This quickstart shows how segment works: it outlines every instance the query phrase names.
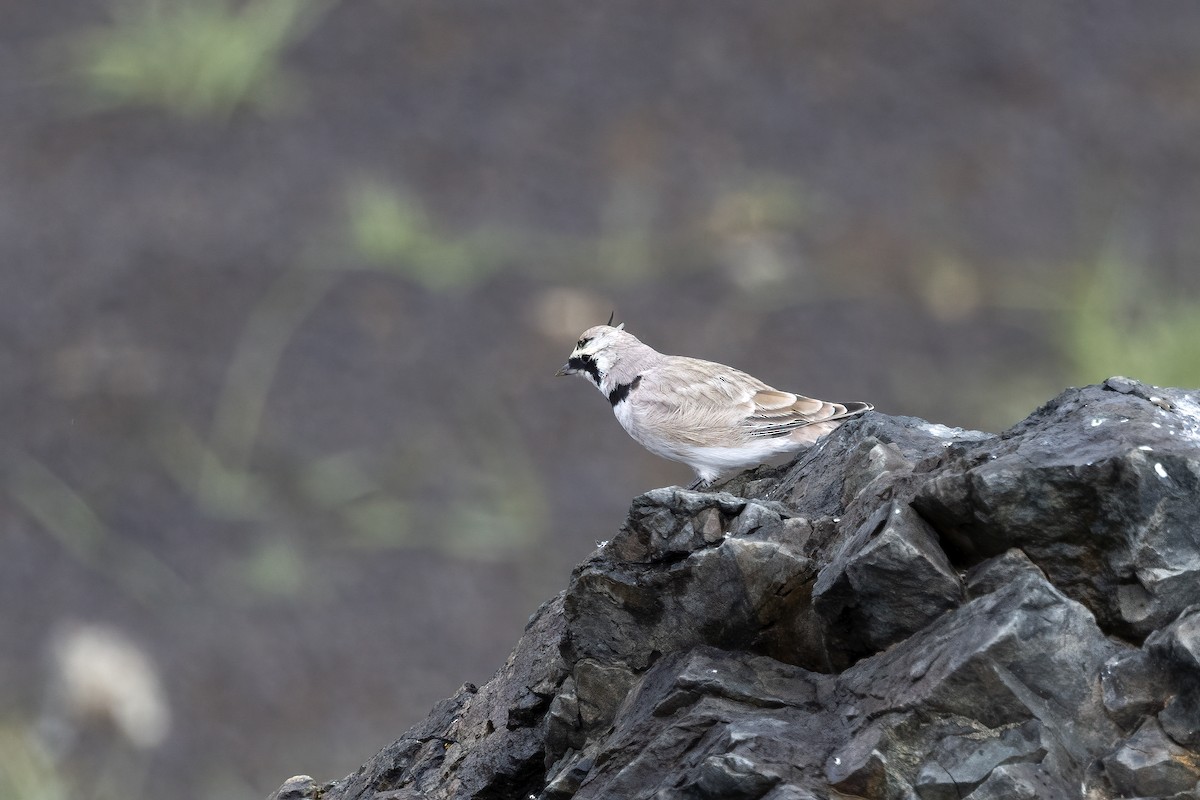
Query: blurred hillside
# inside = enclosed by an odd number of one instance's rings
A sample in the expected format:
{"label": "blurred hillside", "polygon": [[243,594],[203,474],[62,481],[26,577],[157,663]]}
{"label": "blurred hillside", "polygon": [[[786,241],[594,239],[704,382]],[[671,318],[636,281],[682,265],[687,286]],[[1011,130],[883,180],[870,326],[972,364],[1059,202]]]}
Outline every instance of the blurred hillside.
{"label": "blurred hillside", "polygon": [[627,438],[591,386],[552,378],[581,329],[616,315],[655,348],[732,363],[779,387],[963,426],[1001,430],[1064,387],[1123,373],[1160,384],[1200,386],[1200,6],[1186,1],[1146,5],[1073,2],[548,3],[249,0],[44,0],[6,8],[0,50],[0,603],[0,796],[13,799],[265,796],[300,763],[329,777],[349,771],[465,681],[482,682],[500,665],[535,606],[563,586],[570,567],[616,528],[635,493],[692,479],[686,467],[657,460]]}

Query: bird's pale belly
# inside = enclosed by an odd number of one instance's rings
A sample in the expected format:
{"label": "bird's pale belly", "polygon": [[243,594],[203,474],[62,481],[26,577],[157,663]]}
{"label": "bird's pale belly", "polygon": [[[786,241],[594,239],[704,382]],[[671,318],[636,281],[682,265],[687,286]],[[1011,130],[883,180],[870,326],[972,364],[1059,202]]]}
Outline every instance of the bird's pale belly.
{"label": "bird's pale belly", "polygon": [[623,401],[612,407],[617,420],[630,436],[649,451],[663,458],[687,464],[706,480],[729,471],[759,464],[780,454],[800,449],[800,444],[785,437],[757,439],[746,438],[743,444],[727,446],[706,446],[673,438],[669,431],[655,426],[643,424],[636,414],[631,402]]}

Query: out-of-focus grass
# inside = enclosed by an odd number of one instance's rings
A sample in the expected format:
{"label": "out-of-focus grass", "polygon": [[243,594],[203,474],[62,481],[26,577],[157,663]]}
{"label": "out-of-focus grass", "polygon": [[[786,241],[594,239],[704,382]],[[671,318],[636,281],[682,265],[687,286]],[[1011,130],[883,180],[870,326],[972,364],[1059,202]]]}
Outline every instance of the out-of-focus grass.
{"label": "out-of-focus grass", "polygon": [[412,545],[409,504],[389,491],[376,476],[381,468],[368,469],[364,464],[364,453],[352,450],[315,459],[303,464],[299,478],[299,491],[306,500],[322,509],[335,511],[340,524],[346,528],[350,535],[344,540],[349,546],[380,549]]}
{"label": "out-of-focus grass", "polygon": [[[454,501],[443,531],[418,536],[405,491],[421,492],[422,471],[404,467],[404,463],[420,461],[426,451],[407,442],[393,456],[399,471],[410,478],[393,486],[378,477],[386,465],[366,463],[362,453],[350,451],[314,458],[278,474],[258,471],[253,463],[269,392],[284,352],[309,314],[341,279],[338,270],[296,268],[281,276],[250,314],[230,360],[209,435],[203,435],[181,421],[160,421],[150,443],[164,467],[203,512],[222,519],[265,522],[282,519],[289,504],[318,516],[348,535],[337,538],[345,546],[359,548],[425,547],[477,558],[501,558],[529,546],[544,533],[544,500],[536,473],[518,441],[502,420],[491,419],[483,436],[466,438],[461,465],[445,467],[455,477],[451,493]],[[308,559],[302,541],[277,539],[265,543],[224,574],[238,585],[264,595],[288,595],[303,589]],[[414,221],[397,223],[409,233],[396,241],[418,242],[413,251],[405,243],[379,253],[417,254],[418,270],[446,264],[474,264],[475,240],[456,242],[435,235],[418,212]],[[384,236],[403,208],[384,196],[382,204],[390,207],[380,222]],[[476,279],[464,273],[437,279],[420,272],[441,288]],[[461,415],[479,426],[485,414],[468,410]]]}
{"label": "out-of-focus grass", "polygon": [[36,739],[23,727],[0,721],[0,796],[9,800],[66,800],[71,794],[49,755]]}
{"label": "out-of-focus grass", "polygon": [[421,205],[404,194],[375,181],[359,180],[352,183],[346,193],[346,212],[350,243],[353,250],[373,267],[397,272],[430,290],[439,291],[466,288],[479,282],[498,269],[500,252],[477,236],[453,236],[440,231]]}
{"label": "out-of-focus grass", "polygon": [[342,511],[342,517],[353,536],[347,543],[351,545],[377,549],[403,546],[411,543],[410,505],[397,497],[386,494],[359,500],[347,505]]}
{"label": "out-of-focus grass", "polygon": [[231,359],[216,410],[207,452],[209,456],[202,460],[196,490],[201,503],[213,508],[227,507],[253,513],[254,508],[246,509],[243,502],[250,459],[254,450],[268,394],[284,351],[307,316],[325,297],[336,281],[334,274],[305,269],[293,269],[282,275],[256,307],[247,322]]}
{"label": "out-of-focus grass", "polygon": [[124,800],[146,797],[145,786],[149,765],[146,756],[123,748],[117,739],[110,739],[101,747],[105,751],[99,758],[89,758],[86,767],[75,761],[67,754],[56,752],[56,748],[47,744],[31,724],[19,719],[0,719],[0,798],[7,800],[64,800],[78,798],[90,800]]}
{"label": "out-of-focus grass", "polygon": [[1107,256],[1081,274],[1075,300],[1066,315],[1065,350],[1079,384],[1090,384],[1120,374],[1157,385],[1200,388],[1200,300],[1168,296],[1154,282],[1141,279],[1137,271],[1118,258]]}
{"label": "out-of-focus grass", "polygon": [[168,475],[191,497],[202,512],[214,518],[232,520],[261,520],[270,516],[274,507],[270,489],[260,477],[247,469],[237,457],[251,451],[251,447],[240,448],[232,455],[215,447],[217,443],[206,439],[186,424],[176,422],[159,425],[150,438],[150,446],[159,459]]}
{"label": "out-of-focus grass", "polygon": [[343,197],[348,249],[371,268],[400,275],[431,291],[465,290],[498,273],[509,272],[532,278],[559,280],[569,274],[571,283],[629,286],[659,278],[668,273],[695,273],[716,261],[743,292],[760,291],[774,300],[798,268],[790,239],[803,224],[808,209],[804,195],[791,183],[757,177],[716,196],[710,213],[664,230],[653,225],[661,201],[651,188],[627,177],[615,179],[606,202],[601,204],[596,235],[572,236],[541,229],[487,228],[456,233],[441,225],[414,194],[376,179],[361,177],[349,180]]}
{"label": "out-of-focus grass", "polygon": [[768,305],[794,300],[795,293],[789,283],[804,285],[804,289],[811,291],[804,280],[794,280],[809,269],[800,250],[795,245],[795,237],[810,222],[813,202],[796,183],[773,176],[749,176],[743,182],[715,195],[704,229],[730,282],[752,298],[753,302]]}
{"label": "out-of-focus grass", "polygon": [[327,6],[326,0],[249,0],[241,4],[230,0],[111,0],[109,24],[78,33],[58,43],[88,102],[103,108],[127,106],[156,107],[187,118],[225,118],[237,108],[246,107],[269,113],[292,107],[299,100],[300,88],[281,66],[283,51],[310,31]]}
{"label": "out-of-focus grass", "polygon": [[309,573],[309,563],[300,543],[294,537],[286,535],[264,537],[250,555],[237,564],[238,577],[241,583],[253,589],[257,594],[276,597],[294,597],[302,590],[308,581]]}
{"label": "out-of-focus grass", "polygon": [[543,538],[546,532],[547,501],[540,477],[530,462],[524,448],[511,442],[480,441],[475,469],[460,474],[463,496],[451,507],[443,524],[443,536],[439,537],[439,547],[453,555],[478,559],[502,559],[515,552],[527,550]]}
{"label": "out-of-focus grass", "polygon": [[109,578],[120,589],[143,602],[151,603],[185,592],[188,588],[177,573],[150,551],[109,530],[86,499],[40,462],[21,453],[13,452],[8,455],[5,485],[14,501],[75,560]]}
{"label": "out-of-focus grass", "polygon": [[438,547],[451,554],[478,559],[502,559],[513,553],[527,552],[546,537],[548,504],[542,479],[532,459],[528,444],[503,405],[473,397],[460,397],[454,410],[455,426],[450,437],[458,462],[452,466],[457,497],[442,520]]}

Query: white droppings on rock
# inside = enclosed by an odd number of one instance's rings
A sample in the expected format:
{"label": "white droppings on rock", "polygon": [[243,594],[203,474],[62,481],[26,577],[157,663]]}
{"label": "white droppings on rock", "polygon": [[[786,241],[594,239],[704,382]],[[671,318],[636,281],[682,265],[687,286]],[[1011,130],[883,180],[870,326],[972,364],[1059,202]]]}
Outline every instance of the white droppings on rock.
{"label": "white droppings on rock", "polygon": [[1168,474],[1162,464],[1157,461],[1154,466],[1155,471],[1159,476],[1159,477],[1164,479],[1168,478]]}
{"label": "white droppings on rock", "polygon": [[1141,451],[1152,451],[1151,447],[1147,445],[1142,445],[1137,448],[1137,449]]}
{"label": "white droppings on rock", "polygon": [[1105,420],[1102,418],[1093,418],[1090,423],[1092,427],[1097,427],[1103,424]]}

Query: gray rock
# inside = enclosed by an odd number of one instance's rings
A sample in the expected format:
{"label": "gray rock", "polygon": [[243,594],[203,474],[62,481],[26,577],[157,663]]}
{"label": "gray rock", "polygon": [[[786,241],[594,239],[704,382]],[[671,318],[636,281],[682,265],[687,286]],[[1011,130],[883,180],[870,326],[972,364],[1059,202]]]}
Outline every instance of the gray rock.
{"label": "gray rock", "polygon": [[787,784],[779,786],[764,796],[763,800],[822,800],[818,796],[811,791],[791,784]]}
{"label": "gray rock", "polygon": [[571,749],[582,749],[586,743],[583,728],[583,722],[576,693],[574,680],[568,676],[564,681],[559,691],[551,702],[546,717],[545,750],[551,754],[562,754]]}
{"label": "gray rock", "polygon": [[1156,717],[1165,733],[1177,744],[1193,749],[1200,747],[1200,693],[1193,687],[1184,693],[1173,697]]}
{"label": "gray rock", "polygon": [[935,527],[953,559],[971,562],[1017,546],[1030,556],[1060,589],[1092,610],[1105,630],[1139,640],[1175,617],[1184,607],[1200,601],[1200,540],[1188,533],[1200,527],[1200,412],[1193,396],[1182,390],[1152,390],[1120,380],[1111,385],[1069,390],[997,439],[961,449],[933,472],[914,500],[917,510]]}
{"label": "gray rock", "polygon": [[291,777],[280,786],[267,800],[310,800],[316,797],[317,786],[313,778],[307,775],[300,775]]}
{"label": "gray rock", "polygon": [[959,447],[971,446],[994,439],[994,435],[940,425],[909,417],[893,417],[873,412],[851,425],[844,425],[835,436],[828,437],[809,450],[783,471],[776,486],[769,489],[769,496],[783,501],[801,515],[810,518],[843,516],[849,506],[858,498],[864,499],[871,512],[894,491],[897,482],[924,464],[934,463]]}
{"label": "gray rock", "polygon": [[757,800],[781,780],[744,755],[729,753],[709,756],[698,766],[696,779],[683,787],[694,789],[689,794],[699,798],[712,798],[716,800]]}
{"label": "gray rock", "polygon": [[715,791],[737,791],[739,797],[761,796],[778,783],[795,783],[819,769],[820,753],[811,745],[823,738],[832,740],[840,726],[828,713],[822,713],[817,697],[831,679],[763,657],[749,657],[701,646],[685,654],[664,657],[649,670],[624,707],[618,722],[597,756],[596,765],[575,796],[581,800],[592,798],[670,796],[722,796]]}
{"label": "gray rock", "polygon": [[633,671],[619,664],[603,664],[590,659],[581,659],[575,664],[573,672],[579,717],[584,733],[592,732],[610,725],[617,710],[636,681]]}
{"label": "gray rock", "polygon": [[573,797],[594,765],[594,759],[590,754],[571,752],[561,761],[551,766],[547,773],[547,783],[545,789],[539,796],[539,800],[555,800]]}
{"label": "gray rock", "polygon": [[[675,490],[658,490],[636,499],[629,520],[615,539],[575,571],[564,605],[571,633],[564,654],[571,663],[586,659],[599,663],[619,663],[635,671],[647,669],[659,655],[704,643],[732,649],[746,648],[770,654],[785,661],[821,668],[827,661],[818,620],[811,612],[811,586],[816,574],[816,567],[797,545],[811,535],[811,524],[781,515],[788,512],[777,504]],[[721,537],[709,542],[692,521],[699,518],[700,530],[711,526],[712,515],[719,515]],[[646,520],[659,520],[658,528],[647,524]]]}
{"label": "gray rock", "polygon": [[1039,764],[1045,757],[1047,752],[1041,741],[1042,727],[1035,719],[1021,725],[1009,727],[999,731],[988,731],[975,738],[959,735],[945,737],[939,742],[918,773],[915,787],[922,800],[957,800],[983,783],[998,767],[1021,762]]}
{"label": "gray rock", "polygon": [[1067,784],[1059,778],[1051,775],[1039,765],[1028,763],[1016,763],[997,767],[980,786],[965,797],[969,800],[1067,800],[1074,797],[1080,797],[1080,792]]}
{"label": "gray rock", "polygon": [[868,797],[885,794],[888,782],[888,770],[884,729],[880,726],[871,726],[859,732],[845,744],[833,752],[826,761],[824,776],[830,787],[846,794]]}
{"label": "gray rock", "polygon": [[1200,682],[1200,604],[1185,609],[1169,624],[1149,636],[1146,643],[1147,649]]}
{"label": "gray rock", "polygon": [[908,505],[890,504],[881,507],[853,536],[846,538],[832,560],[820,570],[813,592],[814,608],[826,622],[827,640],[851,659],[878,651],[915,633],[948,610],[964,601],[964,586],[942,550],[932,529]]}
{"label": "gray rock", "polygon": [[1161,727],[1173,741],[1183,746],[1192,748],[1200,746],[1200,606],[1192,606],[1183,610],[1177,618],[1147,638],[1144,650],[1145,656],[1155,668],[1166,675],[1155,684],[1159,690],[1161,699],[1155,711],[1161,709],[1157,716]]}
{"label": "gray rock", "polygon": [[888,800],[1193,796],[1200,771],[1200,403],[1188,392],[1154,389],[1123,379],[1064,393],[999,438],[876,413],[851,422],[786,466],[758,468],[709,493],[661,488],[635,499],[620,532],[574,571],[566,592],[537,611],[506,665],[483,687],[466,686],[352,776],[323,786],[291,782],[280,789],[296,798],[609,800],[884,798]]}
{"label": "gray rock", "polygon": [[967,571],[965,576],[967,593],[974,599],[1000,590],[1017,580],[1021,580],[1030,575],[1045,576],[1037,566],[1020,549],[1011,549],[1000,555],[977,564]]}
{"label": "gray rock", "polygon": [[1116,722],[1126,729],[1132,729],[1149,715],[1155,713],[1165,705],[1169,690],[1167,671],[1160,661],[1144,650],[1127,650],[1114,655],[1104,666],[1101,672],[1101,683],[1105,707]]}
{"label": "gray rock", "polygon": [[1155,720],[1150,719],[1112,755],[1104,759],[1104,766],[1114,787],[1125,796],[1162,797],[1194,789],[1200,779],[1200,769],[1196,754],[1181,747],[1170,740]]}
{"label": "gray rock", "polygon": [[[1056,590],[1033,566],[1019,572],[1011,569],[1011,559],[1001,557],[992,564],[1011,578],[1000,589],[971,601],[883,653],[860,662],[843,673],[840,680],[864,699],[861,704],[867,714],[918,707],[977,721],[992,729],[1037,717],[1047,728],[1071,733],[1063,743],[1080,764],[1119,741],[1121,733],[1105,714],[1099,686],[1099,671],[1119,647],[1104,636],[1088,611]],[[983,569],[979,578],[986,579],[988,570]]]}

